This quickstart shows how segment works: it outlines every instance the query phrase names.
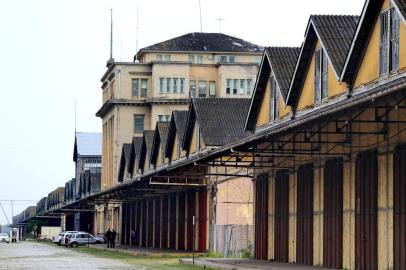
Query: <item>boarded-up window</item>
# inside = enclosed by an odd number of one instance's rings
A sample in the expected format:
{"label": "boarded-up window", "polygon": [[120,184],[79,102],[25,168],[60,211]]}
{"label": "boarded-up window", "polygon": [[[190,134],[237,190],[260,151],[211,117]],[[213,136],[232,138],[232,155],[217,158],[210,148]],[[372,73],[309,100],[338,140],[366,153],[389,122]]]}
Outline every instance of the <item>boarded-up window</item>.
{"label": "boarded-up window", "polygon": [[356,269],[377,269],[377,188],[377,183],[378,179],[377,174],[377,159],[375,150],[358,154],[356,162],[356,199],[355,240],[355,257]]}
{"label": "boarded-up window", "polygon": [[323,266],[330,268],[342,268],[342,251],[343,205],[343,159],[333,159],[327,161],[324,168],[324,196],[323,203],[324,201],[323,230]]}
{"label": "boarded-up window", "polygon": [[297,263],[311,265],[313,264],[313,164],[303,165],[304,166],[299,167],[297,175],[297,236],[296,257]]}

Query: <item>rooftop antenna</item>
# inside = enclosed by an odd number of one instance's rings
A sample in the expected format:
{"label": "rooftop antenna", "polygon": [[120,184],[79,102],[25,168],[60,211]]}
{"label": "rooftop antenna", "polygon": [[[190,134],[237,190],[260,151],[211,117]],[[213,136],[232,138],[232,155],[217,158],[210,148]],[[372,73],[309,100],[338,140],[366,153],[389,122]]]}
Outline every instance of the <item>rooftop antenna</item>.
{"label": "rooftop antenna", "polygon": [[226,19],[224,19],[220,17],[216,19],[218,22],[218,32],[221,33],[221,22],[225,20]]}
{"label": "rooftop antenna", "polygon": [[136,50],[135,61],[139,60],[138,59],[137,57],[138,51],[138,45],[139,31],[138,33],[139,29],[139,17],[138,13],[139,15],[138,11],[139,9],[137,6],[136,13]]}
{"label": "rooftop antenna", "polygon": [[202,18],[201,5],[201,0],[199,0],[199,6],[200,20],[200,32],[203,32],[202,22]]}
{"label": "rooftop antenna", "polygon": [[115,63],[114,62],[113,53],[113,9],[109,10],[111,11],[111,22],[110,33],[111,31],[110,36],[110,58],[107,63],[108,68],[111,64]]}

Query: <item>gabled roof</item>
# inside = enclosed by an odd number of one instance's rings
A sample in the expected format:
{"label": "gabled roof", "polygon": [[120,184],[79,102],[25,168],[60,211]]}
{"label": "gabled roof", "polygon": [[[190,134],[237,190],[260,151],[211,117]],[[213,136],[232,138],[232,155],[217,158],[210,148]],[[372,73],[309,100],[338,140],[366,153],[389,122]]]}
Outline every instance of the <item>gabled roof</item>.
{"label": "gabled roof", "polygon": [[244,98],[193,98],[190,104],[185,132],[182,142],[182,148],[188,150],[193,132],[195,122],[197,122],[200,130],[201,137],[205,146],[210,147],[215,147],[224,145],[235,141],[249,135],[244,129],[245,120],[250,104],[250,99]]}
{"label": "gabled roof", "polygon": [[170,158],[172,154],[173,148],[175,144],[175,138],[177,134],[181,141],[182,140],[184,135],[185,129],[188,113],[188,111],[173,111],[172,114],[170,124],[169,123],[168,135],[165,152],[165,157]]}
{"label": "gabled roof", "polygon": [[127,167],[127,171],[129,169],[132,151],[133,150],[133,146],[132,143],[125,143],[124,145],[123,143],[120,161],[118,177],[118,181],[121,182],[122,182],[125,174],[125,170]]}
{"label": "gabled roof", "polygon": [[[384,0],[367,0],[364,5],[361,15],[360,20],[358,25],[347,56],[343,70],[340,76],[341,81],[348,82],[346,83],[352,84],[355,78],[365,53],[371,35],[378,18],[384,2]],[[392,0],[392,2],[399,11],[405,21],[406,15],[406,0]]]}
{"label": "gabled roof", "polygon": [[167,140],[169,127],[169,122],[157,122],[156,127],[154,134],[153,142],[151,150],[150,163],[155,164],[156,163],[160,147],[166,147]]}
{"label": "gabled roof", "polygon": [[245,52],[250,53],[260,53],[263,49],[262,47],[244,40],[231,36],[220,33],[211,33],[193,32],[195,33],[190,33],[180,36],[140,49],[138,53],[137,52],[138,57],[145,52],[149,51],[178,52],[190,51],[197,52],[236,52],[241,53]]}
{"label": "gabled roof", "polygon": [[403,17],[404,18],[406,19],[406,0],[394,0],[394,2],[396,6],[399,10]]}
{"label": "gabled roof", "polygon": [[76,132],[75,135],[74,151],[73,156],[73,161],[77,162],[76,161],[78,156],[101,156],[102,144],[102,135],[101,133],[91,132]]}
{"label": "gabled roof", "polygon": [[299,47],[266,47],[261,64],[258,77],[252,99],[247,119],[246,120],[246,130],[252,130],[255,126],[260,108],[265,92],[267,84],[271,71],[273,71],[282,96],[285,101],[289,90],[290,83],[296,64],[300,49]]}
{"label": "gabled roof", "polygon": [[134,166],[139,160],[141,156],[143,143],[143,137],[133,137],[132,144],[133,148],[131,157],[130,162],[130,171],[134,173],[137,173],[135,172],[134,171]]}
{"label": "gabled roof", "polygon": [[141,153],[139,161],[139,168],[143,170],[146,160],[148,162],[150,161],[145,159],[147,158],[145,157],[150,156],[150,154],[153,142],[154,132],[153,130],[147,130],[143,132],[143,140],[142,144]]}
{"label": "gabled roof", "polygon": [[357,25],[359,18],[358,16],[340,15],[312,15],[309,20],[304,40],[290,85],[290,86],[287,98],[287,104],[292,106],[295,105],[300,95],[300,92],[308,71],[309,66],[311,62],[314,50],[318,40],[320,41],[322,45],[338,79],[343,69],[346,57],[350,47]]}

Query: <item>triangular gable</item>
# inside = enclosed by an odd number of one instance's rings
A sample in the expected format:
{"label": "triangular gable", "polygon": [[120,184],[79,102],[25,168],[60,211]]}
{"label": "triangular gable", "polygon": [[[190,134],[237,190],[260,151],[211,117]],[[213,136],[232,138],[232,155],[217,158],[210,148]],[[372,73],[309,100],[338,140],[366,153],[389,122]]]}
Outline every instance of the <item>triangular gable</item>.
{"label": "triangular gable", "polygon": [[131,143],[127,144],[126,142],[125,144],[123,144],[122,148],[120,161],[118,178],[118,182],[122,182],[124,179],[124,178],[126,171],[128,172],[132,172],[129,170],[130,164],[131,157],[130,159],[131,153],[133,148]]}
{"label": "triangular gable", "polygon": [[[342,73],[340,76],[340,80],[349,84],[352,85],[357,76],[358,71],[361,65],[369,43],[369,41],[382,9],[385,0],[367,0],[364,5],[358,25],[346,59]],[[392,5],[397,9],[404,23],[406,23],[406,0],[391,0]]]}
{"label": "triangular gable", "polygon": [[167,138],[168,134],[169,122],[157,122],[155,132],[154,130],[154,134],[151,151],[150,163],[156,165],[158,156],[159,156],[159,152],[161,149],[161,147],[166,147]]}
{"label": "triangular gable", "polygon": [[[133,137],[132,144],[133,148],[132,153],[130,160],[130,168],[129,168],[133,175],[137,174],[138,172],[139,160],[141,155],[143,143],[143,137]],[[136,170],[138,171],[133,171]]]}
{"label": "triangular gable", "polygon": [[286,98],[289,90],[290,83],[296,64],[300,49],[299,47],[266,47],[261,64],[257,81],[256,80],[255,88],[251,102],[249,111],[245,126],[246,130],[254,130],[263,106],[269,106],[269,102],[264,105],[264,96],[266,95],[269,78],[272,72],[274,75],[280,93],[284,102],[286,102]]}
{"label": "triangular gable", "polygon": [[143,143],[141,156],[140,160],[140,164],[139,169],[140,167],[143,172],[146,164],[144,163],[148,162],[148,164],[147,168],[149,168],[149,165],[150,159],[149,159],[151,152],[153,142],[154,132],[156,132],[152,130],[148,130],[143,132]]}
{"label": "triangular gable", "polygon": [[309,20],[306,31],[305,38],[303,43],[291,82],[287,98],[287,105],[294,106],[296,105],[299,99],[304,82],[309,71],[309,67],[312,60],[316,45],[319,41],[325,51],[328,59],[329,64],[333,67],[334,73],[338,81],[342,70],[344,66],[346,56],[351,44],[352,39],[355,32],[359,16],[337,15],[312,15]]}
{"label": "triangular gable", "polygon": [[165,151],[165,157],[167,158],[171,158],[176,144],[175,139],[176,137],[181,138],[178,140],[182,140],[185,130],[186,122],[188,114],[188,111],[173,111],[171,117],[170,123],[169,124],[167,141]]}

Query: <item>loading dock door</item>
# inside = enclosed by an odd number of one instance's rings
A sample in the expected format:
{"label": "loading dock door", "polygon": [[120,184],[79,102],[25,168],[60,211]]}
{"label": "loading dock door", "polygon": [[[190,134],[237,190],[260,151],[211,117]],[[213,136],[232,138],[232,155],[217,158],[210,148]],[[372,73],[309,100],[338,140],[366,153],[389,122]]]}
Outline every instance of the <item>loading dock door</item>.
{"label": "loading dock door", "polygon": [[300,166],[297,175],[297,240],[296,255],[297,263],[301,264],[312,265],[313,263],[313,165],[311,164]]}
{"label": "loading dock door", "polygon": [[169,248],[175,250],[176,248],[176,228],[177,216],[176,195],[170,195],[169,200],[169,207],[170,211],[169,212]]}
{"label": "loading dock door", "polygon": [[333,159],[327,161],[324,168],[324,201],[323,230],[323,263],[325,267],[338,269],[342,268],[342,263],[343,253],[342,249],[343,233],[343,159]]}
{"label": "loading dock door", "polygon": [[162,200],[162,233],[161,248],[163,249],[167,249],[168,247],[168,209],[169,203],[168,205],[169,198],[167,197],[163,197]]}
{"label": "loading dock door", "polygon": [[193,218],[196,214],[196,205],[196,192],[193,190],[188,192],[187,197],[188,201],[187,202],[187,250],[192,252],[193,248],[194,227],[193,225]]}
{"label": "loading dock door", "polygon": [[360,153],[357,158],[356,165],[356,216],[355,223],[356,227],[355,238],[355,251],[356,269],[368,270],[369,269],[377,269],[377,188],[377,159],[375,151],[370,151],[368,152]]}
{"label": "loading dock door", "polygon": [[268,248],[268,176],[265,174],[258,176],[255,182],[255,240],[254,255],[255,259],[262,260],[267,260]]}
{"label": "loading dock door", "polygon": [[394,226],[394,270],[401,270],[406,269],[406,145],[402,145],[397,147],[395,151],[394,158]]}
{"label": "loading dock door", "polygon": [[276,173],[275,182],[275,229],[274,233],[275,261],[280,262],[288,262],[288,240],[289,218],[289,175],[288,171],[283,170]]}
{"label": "loading dock door", "polygon": [[186,208],[186,201],[185,203],[186,198],[185,193],[179,193],[178,198],[178,246],[178,250],[185,250],[185,226]]}

